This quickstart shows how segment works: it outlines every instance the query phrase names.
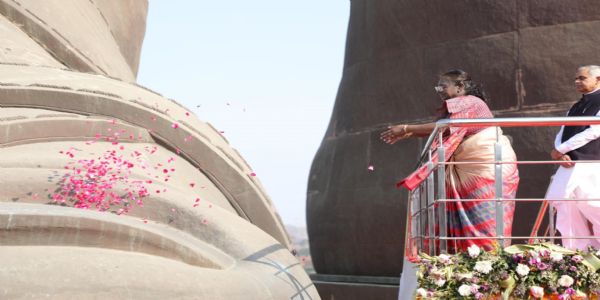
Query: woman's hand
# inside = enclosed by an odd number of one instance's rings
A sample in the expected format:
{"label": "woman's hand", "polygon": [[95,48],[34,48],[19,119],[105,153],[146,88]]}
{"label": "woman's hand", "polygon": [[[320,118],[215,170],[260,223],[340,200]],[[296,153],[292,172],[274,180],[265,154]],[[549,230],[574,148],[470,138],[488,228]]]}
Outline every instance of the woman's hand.
{"label": "woman's hand", "polygon": [[380,139],[386,143],[391,144],[393,144],[402,139],[412,136],[412,133],[407,131],[408,125],[406,124],[398,124],[400,125],[389,126],[388,129],[380,134]]}

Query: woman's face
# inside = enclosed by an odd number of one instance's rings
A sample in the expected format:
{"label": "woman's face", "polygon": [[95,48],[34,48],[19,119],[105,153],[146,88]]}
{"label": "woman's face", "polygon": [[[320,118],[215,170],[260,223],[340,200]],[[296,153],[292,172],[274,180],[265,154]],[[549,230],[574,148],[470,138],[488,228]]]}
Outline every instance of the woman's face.
{"label": "woman's face", "polygon": [[453,81],[445,77],[441,77],[436,88],[436,90],[441,99],[441,100],[445,100],[453,98],[464,95],[464,89],[462,85],[458,85]]}

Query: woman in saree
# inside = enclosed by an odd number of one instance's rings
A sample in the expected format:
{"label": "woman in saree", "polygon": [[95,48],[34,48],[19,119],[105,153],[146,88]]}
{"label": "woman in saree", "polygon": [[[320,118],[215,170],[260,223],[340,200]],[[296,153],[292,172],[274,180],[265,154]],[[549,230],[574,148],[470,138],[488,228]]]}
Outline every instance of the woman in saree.
{"label": "woman in saree", "polygon": [[[479,201],[446,202],[448,237],[474,237],[474,239],[449,240],[448,249],[450,253],[464,251],[471,245],[476,245],[487,250],[494,248],[497,243],[490,237],[496,235],[495,202],[487,199],[495,199],[494,146],[496,142],[496,130],[500,135],[499,141],[502,147],[502,161],[507,162],[516,161],[516,156],[507,137],[496,127],[451,127],[444,132],[442,142],[445,149],[444,162],[475,162],[488,161],[493,163],[477,164],[448,164],[445,170],[446,198],[451,199],[483,199]],[[440,76],[438,84],[435,88],[442,100],[437,119],[494,118],[486,103],[486,97],[481,87],[475,84],[467,73],[461,70],[451,70]],[[388,144],[393,144],[402,139],[410,137],[421,137],[430,135],[435,127],[435,122],[424,124],[398,124],[381,133],[381,139]],[[519,181],[517,164],[502,164],[503,199],[514,199]],[[415,189],[428,175],[427,166],[423,166],[397,184],[410,190]],[[511,236],[513,218],[515,205],[514,201],[504,201],[504,236]],[[432,158],[436,163],[438,159],[436,150],[440,141],[436,140],[432,146]]]}

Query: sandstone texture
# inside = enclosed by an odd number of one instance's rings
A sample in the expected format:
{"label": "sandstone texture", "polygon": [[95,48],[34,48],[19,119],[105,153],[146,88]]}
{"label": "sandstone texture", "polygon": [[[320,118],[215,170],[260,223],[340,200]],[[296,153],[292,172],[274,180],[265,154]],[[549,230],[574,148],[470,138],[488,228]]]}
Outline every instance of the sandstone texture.
{"label": "sandstone texture", "polygon": [[[0,196],[0,255],[5,258],[0,269],[0,294],[3,298],[152,299],[319,299],[316,290],[297,258],[292,255],[290,240],[272,203],[252,169],[219,132],[178,103],[135,83],[149,2],[142,0],[107,1],[101,0],[50,0],[46,1],[0,0]],[[70,190],[63,202],[56,198],[86,165],[99,165],[111,166],[114,185],[101,191],[114,195],[135,195],[127,199],[143,199],[143,203],[111,203],[110,207],[76,208],[80,193]],[[125,172],[115,165],[114,160],[135,157]],[[78,184],[88,186],[105,174],[99,171]],[[130,182],[147,187],[147,195],[138,197]]]}

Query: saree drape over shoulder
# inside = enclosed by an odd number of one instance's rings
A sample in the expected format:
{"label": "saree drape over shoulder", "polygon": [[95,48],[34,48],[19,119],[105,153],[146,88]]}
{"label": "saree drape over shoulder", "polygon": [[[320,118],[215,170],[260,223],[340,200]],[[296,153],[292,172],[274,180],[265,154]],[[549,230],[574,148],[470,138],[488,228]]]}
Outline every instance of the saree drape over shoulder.
{"label": "saree drape over shoulder", "polygon": [[[502,147],[502,161],[507,162],[516,161],[516,156],[507,137],[503,135],[501,129],[496,127],[479,127],[459,128],[451,128],[442,141],[445,151],[444,162],[490,162],[478,164],[451,164],[446,166],[445,180],[446,184],[446,198],[451,199],[482,199],[478,201],[450,202],[446,204],[449,237],[486,237],[496,235],[495,206],[495,190],[494,151],[496,140],[496,130],[500,134],[499,141]],[[465,96],[446,100],[446,105],[451,119],[464,118],[489,118],[493,117],[486,104],[479,98],[472,96]],[[514,199],[518,187],[519,177],[516,164],[502,164],[503,182],[503,199]],[[448,243],[449,252],[464,251],[473,243],[490,251],[495,245],[494,239],[483,239],[470,239],[453,241]],[[423,166],[397,184],[411,190],[415,189],[428,175],[427,167]],[[515,204],[513,200],[503,200],[504,214],[504,236],[511,236]],[[434,163],[438,161],[437,148],[439,143],[436,139],[432,146],[432,159]]]}

